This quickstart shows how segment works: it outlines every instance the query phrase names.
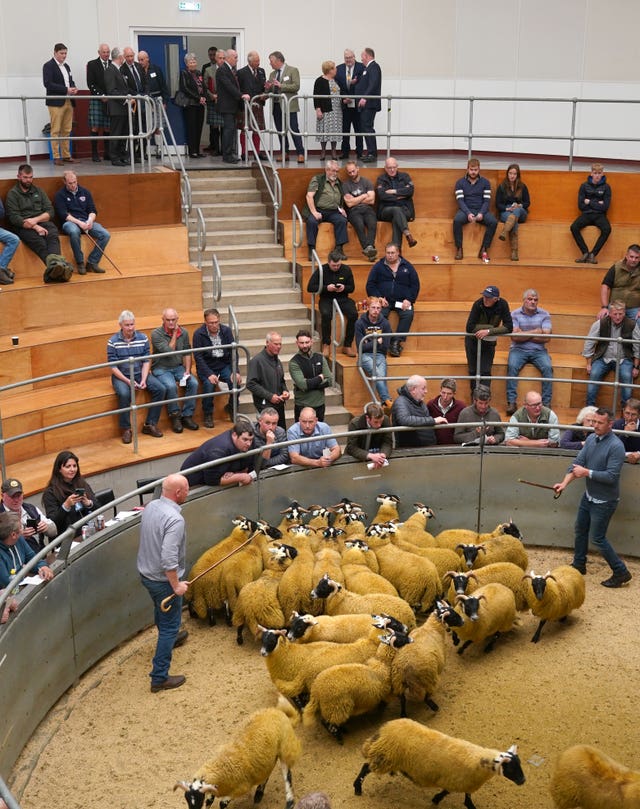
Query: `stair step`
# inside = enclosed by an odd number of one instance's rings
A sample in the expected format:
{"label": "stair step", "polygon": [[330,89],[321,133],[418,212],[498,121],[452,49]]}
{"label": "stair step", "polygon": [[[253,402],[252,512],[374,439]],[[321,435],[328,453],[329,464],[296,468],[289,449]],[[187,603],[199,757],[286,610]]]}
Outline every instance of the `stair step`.
{"label": "stair step", "polygon": [[[269,289],[260,291],[259,297],[262,302],[271,302],[270,306],[272,317],[267,319],[265,322],[269,327],[277,327],[277,312],[281,311],[286,306],[289,312],[288,306],[299,304],[300,294],[298,290]],[[247,302],[247,291],[230,289],[226,291],[223,285],[223,294],[222,305],[231,304],[236,307]],[[205,308],[216,306],[211,293],[203,293],[203,303]]]}
{"label": "stair step", "polygon": [[[248,230],[217,231],[211,232],[207,227],[207,247],[232,246],[245,246],[249,247],[259,244],[266,244],[275,245],[274,235],[272,230],[266,228],[261,230],[260,229]],[[189,235],[189,247],[194,248],[197,244],[197,234],[194,232]],[[280,253],[282,254],[282,249],[280,246]]]}
{"label": "stair step", "polygon": [[[229,232],[238,230],[245,231],[249,225],[257,230],[268,229],[272,232],[271,229],[273,222],[272,217],[265,216],[237,217],[225,217],[214,216],[210,217],[205,217],[205,225],[208,233],[219,232]],[[189,228],[190,232],[196,228],[196,218],[191,216],[189,222]]]}
{"label": "stair step", "polygon": [[[267,212],[266,206],[261,202],[248,202],[238,201],[233,204],[233,212],[244,217],[265,216]],[[211,217],[218,218],[222,218],[229,214],[230,208],[228,204],[224,203],[201,204],[193,206],[200,207],[205,218]]]}
{"label": "stair step", "polygon": [[219,190],[196,191],[192,191],[192,204],[201,207],[202,204],[223,204],[228,207],[231,203],[239,202],[237,203],[261,202],[262,198],[260,191],[256,188],[250,189],[236,189],[224,187]]}

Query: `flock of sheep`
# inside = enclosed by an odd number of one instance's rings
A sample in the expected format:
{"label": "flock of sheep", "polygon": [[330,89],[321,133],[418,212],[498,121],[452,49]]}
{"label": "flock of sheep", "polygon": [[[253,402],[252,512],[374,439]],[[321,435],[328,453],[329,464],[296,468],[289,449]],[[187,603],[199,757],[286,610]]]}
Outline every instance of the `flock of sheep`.
{"label": "flock of sheep", "polygon": [[[473,643],[489,653],[500,636],[521,625],[517,614],[530,611],[540,622],[531,640],[537,644],[546,621],[562,621],[585,600],[584,577],[567,564],[541,575],[528,572],[528,556],[517,527],[509,521],[488,534],[453,528],[433,535],[427,529],[432,510],[416,502],[415,513],[402,524],[396,496],[383,494],[377,497],[378,511],[368,526],[362,507],[346,499],[332,507],[290,505],[277,528],[239,516],[230,535],[204,553],[190,571],[189,580],[214,567],[191,585],[186,597],[191,614],[214,624],[219,613],[237,630],[237,643],[243,644],[245,628],[259,643],[269,676],[280,695],[278,706],[253,713],[239,737],[223,747],[188,781],[178,782],[190,807],[197,809],[219,797],[221,808],[256,787],[254,802],[261,800],[267,779],[278,761],[283,772],[287,809],[294,807],[291,771],[302,751],[294,729],[301,717],[306,726],[319,721],[339,744],[350,718],[369,712],[398,697],[401,718],[386,722],[363,746],[364,763],[353,784],[358,796],[367,773],[401,773],[420,786],[440,789],[431,801],[437,805],[448,793],[464,793],[464,806],[474,809],[471,794],[497,773],[518,785],[526,781],[515,744],[505,751],[480,747],[468,741],[445,735],[407,717],[407,702],[420,702],[437,711],[433,696],[445,665],[447,636],[462,654]],[[580,745],[565,750],[558,759],[549,789],[557,808],[640,809],[640,777],[594,748]]]}

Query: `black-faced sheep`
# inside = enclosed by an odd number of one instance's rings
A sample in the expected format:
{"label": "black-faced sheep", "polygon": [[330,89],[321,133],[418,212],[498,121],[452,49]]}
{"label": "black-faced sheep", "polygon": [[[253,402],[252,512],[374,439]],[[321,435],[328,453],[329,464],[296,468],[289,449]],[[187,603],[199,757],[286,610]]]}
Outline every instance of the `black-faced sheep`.
{"label": "black-faced sheep", "polygon": [[511,520],[507,523],[500,523],[491,533],[481,533],[468,529],[457,528],[444,530],[435,536],[436,543],[438,547],[447,547],[456,551],[458,544],[479,544],[485,542],[503,534],[507,533],[520,539],[522,539],[520,532]]}
{"label": "black-faced sheep", "polygon": [[550,792],[557,809],[574,809],[578,807],[582,809],[638,809],[640,805],[640,772],[632,770],[614,760],[596,748],[588,745],[575,745],[562,752],[557,759],[550,783]]}
{"label": "black-faced sheep", "polygon": [[351,591],[365,595],[369,593],[386,593],[397,596],[397,590],[387,579],[371,570],[367,563],[367,553],[377,560],[375,555],[364,542],[360,541],[356,544],[348,541],[341,557],[341,565],[344,584]]}
{"label": "black-faced sheep", "polygon": [[477,589],[472,596],[458,595],[456,599],[457,604],[456,609],[464,619],[464,624],[453,631],[454,642],[457,646],[457,639],[462,640],[463,644],[458,651],[459,656],[463,654],[467,647],[472,643],[487,642],[484,648],[485,653],[491,651],[496,640],[501,634],[509,631],[513,626],[516,614],[515,597],[512,591],[500,583],[489,583]]}
{"label": "black-faced sheep", "polygon": [[183,788],[189,809],[201,809],[206,797],[208,807],[217,796],[221,807],[226,807],[231,799],[241,797],[256,787],[254,803],[258,803],[262,798],[267,781],[277,762],[281,766],[284,779],[286,798],[285,809],[293,809],[294,801],[291,770],[301,754],[301,744],[294,731],[294,726],[300,721],[297,713],[286,700],[280,698],[277,708],[268,708],[255,712],[235,739],[219,747],[213,758],[200,768],[190,782],[182,781],[175,784],[174,789]]}
{"label": "black-faced sheep", "polygon": [[[461,544],[459,547],[462,551],[467,568],[480,568],[496,562],[511,562],[525,571],[528,565],[528,555],[522,541],[516,536],[510,534],[508,530],[513,524],[505,524],[505,533],[475,544]],[[517,527],[513,527],[517,532]]]}
{"label": "black-faced sheep", "polygon": [[434,535],[426,530],[429,518],[435,517],[435,514],[431,508],[419,502],[412,504],[416,510],[404,523],[400,523],[397,527],[396,536],[400,539],[408,541],[415,545],[422,547],[434,548],[437,547]]}
{"label": "black-faced sheep", "polygon": [[448,793],[460,792],[465,794],[464,806],[468,809],[476,809],[470,794],[476,791],[488,780],[498,773],[518,785],[523,785],[525,778],[515,744],[505,752],[478,746],[468,741],[443,734],[410,719],[403,718],[390,721],[364,743],[362,751],[366,761],[354,783],[355,795],[361,795],[363,779],[371,772],[382,773],[401,773],[418,786],[442,789],[432,798],[432,803],[439,804]]}
{"label": "black-faced sheep", "polygon": [[281,521],[277,527],[283,533],[287,532],[292,525],[296,525],[302,523],[304,515],[309,511],[301,506],[298,501],[293,500],[287,508],[280,512],[282,516]]}
{"label": "black-faced sheep", "polygon": [[547,621],[564,621],[572,610],[577,609],[583,604],[585,596],[585,585],[583,575],[570,565],[564,565],[556,568],[543,576],[535,574],[533,570],[524,579],[528,584],[526,591],[527,602],[532,612],[540,621],[537,629],[531,641],[537,644],[543,627]]}
{"label": "black-faced sheep", "polygon": [[402,597],[379,594],[360,595],[343,588],[341,584],[325,576],[316,585],[311,594],[313,598],[325,600],[325,612],[330,615],[354,613],[385,613],[392,616],[403,623],[411,629],[416,625],[415,615],[409,604]]}
{"label": "black-faced sheep", "polygon": [[465,571],[449,570],[445,576],[451,580],[447,597],[448,601],[453,603],[457,595],[470,595],[479,587],[491,582],[497,582],[506,586],[514,592],[517,611],[524,611],[529,609],[526,594],[527,587],[522,576],[522,568],[510,562],[499,562],[472,570]]}

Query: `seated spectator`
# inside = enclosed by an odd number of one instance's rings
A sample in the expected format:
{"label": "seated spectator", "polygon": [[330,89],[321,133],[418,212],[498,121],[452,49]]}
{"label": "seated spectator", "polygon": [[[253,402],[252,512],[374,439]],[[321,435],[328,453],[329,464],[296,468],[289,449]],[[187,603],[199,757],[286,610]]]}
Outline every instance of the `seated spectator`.
{"label": "seated spectator", "polygon": [[[55,522],[59,535],[75,522],[91,512],[94,508],[95,502],[95,496],[91,487],[81,474],[78,457],[72,452],[68,450],[60,451],[54,461],[51,476],[42,496],[42,503],[46,516]],[[81,529],[77,529],[76,536],[80,535]]]}
{"label": "seated spectator", "polygon": [[302,215],[306,222],[306,227],[308,247],[308,259],[312,261],[312,251],[315,249],[320,222],[328,222],[333,226],[335,237],[335,249],[341,260],[345,260],[344,245],[348,242],[347,227],[347,216],[344,206],[343,192],[341,183],[338,177],[339,166],[336,160],[328,160],[325,165],[325,173],[313,176],[309,183],[306,195],[306,204]]}
{"label": "seated spectator", "polygon": [[[385,248],[385,258],[380,260],[371,268],[366,285],[367,295],[381,298],[383,316],[387,318],[392,310],[398,314],[397,333],[405,333],[410,331],[414,315],[414,305],[420,290],[420,282],[418,274],[413,266],[400,255],[398,246],[394,243],[388,243]],[[390,356],[399,357],[404,347],[406,336],[392,337],[389,349]]]}
{"label": "seated spectator", "polygon": [[[88,272],[102,274],[106,271],[99,266],[99,262],[110,239],[110,233],[96,221],[97,217],[97,210],[91,193],[87,188],[79,186],[75,172],[67,171],[63,175],[64,187],[57,192],[54,199],[54,203],[57,215],[62,224],[62,231],[69,237],[78,273],[83,276]],[[85,265],[84,256],[81,246],[81,237],[84,233],[94,242],[93,247],[89,254]]]}
{"label": "seated spectator", "polygon": [[372,432],[360,435],[352,435],[348,437],[345,453],[361,461],[366,462],[377,469],[387,465],[393,449],[393,432],[375,432],[384,428],[389,428],[391,424],[389,419],[384,413],[382,406],[374,402],[370,402],[365,406],[363,414],[352,419],[348,427],[349,431],[371,430]]}
{"label": "seated spectator", "polygon": [[491,187],[489,181],[480,175],[480,162],[475,158],[471,158],[468,162],[466,175],[457,181],[455,187],[455,198],[459,209],[456,213],[453,220],[453,235],[456,248],[455,260],[461,260],[463,256],[463,236],[462,229],[464,225],[475,222],[485,227],[485,231],[479,252],[477,256],[485,262],[489,260],[488,251],[497,227],[497,220],[489,209],[491,197]]}
{"label": "seated spectator", "polygon": [[23,488],[21,482],[13,477],[3,481],[1,489],[2,495],[2,502],[0,506],[0,512],[16,513],[20,517],[21,535],[34,552],[37,553],[48,544],[50,540],[56,537],[58,532],[55,522],[47,518],[39,508],[33,504],[24,501]]}
{"label": "seated spectator", "polygon": [[372,181],[361,175],[359,167],[355,161],[351,160],[346,163],[345,168],[348,178],[343,184],[344,199],[348,220],[356,232],[363,254],[372,262],[377,259],[377,251],[375,245],[377,226],[377,218],[375,208],[375,190]]}
{"label": "seated spectator", "polygon": [[[20,520],[17,514],[7,512],[0,514],[0,587],[5,589],[9,586],[12,579],[36,554],[23,537],[20,528]],[[53,572],[44,559],[35,566],[35,571],[41,579],[48,581],[53,578]]]}
{"label": "seated spectator", "polygon": [[[352,271],[350,267],[342,263],[340,255],[337,251],[330,251],[327,263],[322,266],[322,288],[319,293],[319,307],[321,322],[322,353],[328,358],[330,354],[331,326],[333,315],[333,303],[335,299],[345,319],[346,323],[343,341],[342,353],[351,357],[356,357],[356,352],[352,347],[355,323],[358,316],[356,306],[349,295],[354,292],[355,284]],[[308,281],[307,292],[318,293],[320,286],[320,270],[316,269]]]}
{"label": "seated spectator", "polygon": [[[233,343],[234,339],[231,328],[221,323],[219,311],[213,307],[204,311],[204,324],[193,333],[193,349],[199,349],[210,346],[210,350],[194,352],[197,373],[205,394],[210,394],[223,383],[229,389],[233,389],[231,349],[223,347]],[[213,428],[214,424],[213,414],[214,404],[213,396],[202,397],[203,425],[207,428]],[[230,393],[225,409],[231,419],[238,410],[238,395]],[[236,373],[235,383],[238,387],[242,382],[240,374]]]}
{"label": "seated spectator", "polygon": [[622,430],[623,432],[617,434],[625,448],[626,462],[636,464],[640,461],[640,436],[633,434],[640,432],[640,400],[633,398],[629,398],[623,408],[623,418],[615,420],[613,424],[613,430]]}
{"label": "seated spectator", "polygon": [[291,444],[289,448],[290,463],[308,467],[328,467],[340,458],[341,453],[340,448],[335,438],[331,434],[331,430],[328,424],[318,421],[314,408],[306,407],[301,411],[299,420],[290,427],[287,432],[288,441],[304,438],[317,437],[317,440]]}
{"label": "seated spectator", "polygon": [[8,222],[22,242],[37,255],[45,266],[48,255],[61,253],[58,229],[53,222],[54,214],[53,205],[44,191],[33,184],[33,170],[31,165],[25,163],[18,167],[17,183],[8,191],[6,198],[6,212]]}
{"label": "seated spectator", "polygon": [[461,426],[476,422],[498,422],[502,420],[500,414],[491,405],[491,389],[484,385],[478,385],[474,390],[472,395],[473,403],[461,411],[454,434],[454,444],[471,445],[481,444],[496,445],[502,443],[505,437],[505,429],[500,425],[493,426],[486,424],[468,427]]}
{"label": "seated spectator", "polygon": [[[9,265],[20,243],[20,239],[16,235],[5,229],[0,227],[0,244],[4,245],[0,256],[0,285],[9,285],[14,283],[15,274]],[[5,210],[1,199],[0,201],[0,219],[4,219],[5,215]]]}
{"label": "seated spectator", "polygon": [[405,172],[399,172],[397,161],[392,157],[385,159],[385,171],[376,181],[378,204],[377,216],[380,221],[388,221],[392,223],[392,240],[401,250],[404,235],[410,248],[415,247],[418,243],[411,233],[408,223],[415,220],[415,211],[413,202],[414,184],[409,174]]}
{"label": "seated spectator", "polygon": [[518,409],[510,419],[510,425],[506,430],[505,446],[546,448],[559,447],[560,433],[557,427],[547,425],[558,425],[558,418],[554,411],[542,404],[541,396],[535,391],[529,391],[525,396],[524,406]]}
{"label": "seated spectator", "polygon": [[436,444],[435,432],[433,428],[435,424],[447,424],[447,418],[440,416],[433,418],[430,414],[424,401],[427,385],[425,379],[418,375],[412,375],[398,391],[398,398],[394,401],[391,411],[392,422],[394,426],[402,426],[418,428],[410,432],[406,431],[395,433],[396,447],[401,448],[430,446]]}
{"label": "seated spectator", "polygon": [[[618,364],[618,379],[623,386],[621,392],[623,409],[626,402],[631,396],[631,384],[638,376],[640,365],[640,323],[625,316],[625,303],[617,299],[609,304],[609,314],[593,323],[584,344],[582,355],[587,358],[586,369],[591,383],[587,386],[587,405],[595,405],[599,387],[597,383],[610,372],[614,372]],[[629,342],[621,343],[601,338],[621,338]]]}
{"label": "seated spectator", "polygon": [[[359,349],[362,342],[361,361],[361,366],[367,375],[376,377],[375,386],[384,408],[389,409],[392,403],[391,396],[386,382],[387,368],[386,356],[391,338],[383,336],[392,334],[389,322],[382,314],[382,299],[372,296],[367,302],[367,309],[360,317],[356,323],[355,330],[356,345]],[[375,360],[374,357],[374,343],[375,345]]]}
{"label": "seated spectator", "polygon": [[559,446],[563,449],[580,450],[584,445],[587,437],[591,431],[580,428],[593,427],[594,421],[593,416],[598,409],[594,406],[585,406],[580,410],[576,419],[576,426],[564,431],[561,437]]}
{"label": "seated spectator", "polygon": [[[591,168],[591,173],[587,180],[581,184],[578,194],[578,206],[581,213],[570,227],[573,238],[582,254],[575,262],[597,264],[596,257],[606,242],[611,232],[611,226],[606,215],[611,201],[611,188],[607,182],[603,167],[600,163],[594,163]],[[593,248],[589,250],[581,232],[586,226],[593,226],[599,230],[600,234]]]}
{"label": "seated spectator", "polygon": [[597,317],[602,318],[609,314],[609,303],[614,300],[622,300],[625,304],[627,317],[635,321],[640,311],[640,245],[634,243],[627,248],[627,252],[622,260],[616,262],[611,266],[602,280],[600,289],[601,307]]}
{"label": "seated spectator", "polygon": [[260,460],[255,462],[257,468],[268,468],[282,464],[289,464],[288,447],[271,448],[274,443],[280,443],[287,440],[287,432],[278,425],[279,414],[275,408],[267,406],[259,414],[257,420],[252,426],[254,435],[252,448],[266,447],[261,455],[257,456]]}
{"label": "seated spectator", "polygon": [[521,181],[520,168],[518,164],[514,163],[508,166],[504,181],[497,187],[496,198],[496,206],[500,220],[504,223],[499,239],[504,242],[509,237],[511,248],[511,261],[519,261],[518,227],[520,223],[526,221],[530,204],[529,192],[527,186]]}
{"label": "seated spectator", "polygon": [[[440,416],[444,417],[449,424],[455,424],[465,405],[463,401],[454,399],[457,388],[456,380],[449,378],[445,378],[441,383],[439,396],[435,397],[427,402],[427,408],[431,416],[435,417]],[[436,430],[436,440],[438,444],[454,444],[454,428]]]}
{"label": "seated spectator", "polygon": [[517,377],[525,364],[529,363],[539,370],[543,378],[542,385],[542,398],[544,406],[550,406],[552,397],[552,383],[553,371],[551,359],[546,346],[549,341],[552,330],[550,313],[538,306],[539,295],[535,289],[526,289],[523,294],[523,306],[510,312],[513,325],[507,370],[507,405],[506,412],[510,417],[517,408]]}
{"label": "seated spectator", "polygon": [[[202,464],[248,452],[252,447],[254,436],[250,421],[240,417],[232,428],[206,441],[186,458],[180,468],[180,472]],[[242,456],[222,464],[198,471],[184,474],[191,486],[204,485],[214,486],[245,485],[252,483],[257,477],[254,468],[256,456]]]}

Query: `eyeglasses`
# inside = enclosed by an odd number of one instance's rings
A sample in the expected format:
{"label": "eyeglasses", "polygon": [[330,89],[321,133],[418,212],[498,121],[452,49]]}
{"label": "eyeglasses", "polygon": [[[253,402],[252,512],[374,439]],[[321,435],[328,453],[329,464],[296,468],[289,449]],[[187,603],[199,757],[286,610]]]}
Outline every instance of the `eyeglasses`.
{"label": "eyeglasses", "polygon": [[542,407],[542,402],[540,401],[541,402],[529,403],[525,403],[526,408],[527,407],[531,407],[535,408]]}

